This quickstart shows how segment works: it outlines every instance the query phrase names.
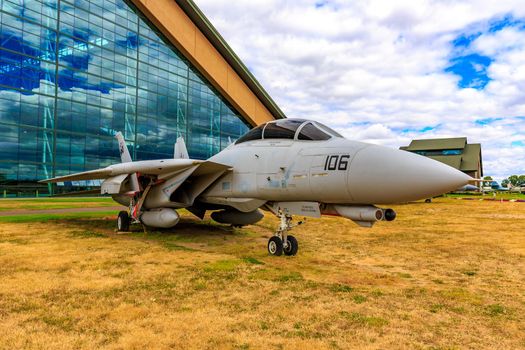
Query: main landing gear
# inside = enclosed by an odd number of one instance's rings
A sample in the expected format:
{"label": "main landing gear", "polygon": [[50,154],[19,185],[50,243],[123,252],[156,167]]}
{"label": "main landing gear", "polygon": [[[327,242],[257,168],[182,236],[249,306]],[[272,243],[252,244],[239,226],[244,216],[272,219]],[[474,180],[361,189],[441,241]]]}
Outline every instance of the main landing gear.
{"label": "main landing gear", "polygon": [[[132,198],[130,200],[129,207],[128,211],[120,211],[117,220],[117,231],[122,232],[128,232],[131,224],[141,223],[140,219],[139,219],[142,212],[142,207],[144,203],[146,197],[153,185],[155,185],[155,181],[153,179],[149,179],[149,182],[146,186],[145,190],[142,192],[139,191],[131,194]],[[145,224],[143,226],[144,230],[146,230]]]}
{"label": "main landing gear", "polygon": [[131,220],[129,215],[127,211],[120,211],[117,220],[117,229],[120,233],[121,232],[129,231],[129,228]]}
{"label": "main landing gear", "polygon": [[279,227],[274,236],[269,239],[268,244],[268,251],[270,255],[281,256],[283,253],[288,256],[293,256],[297,254],[298,248],[298,243],[297,239],[293,236],[286,233],[294,227],[302,224],[304,222],[301,221],[296,224],[292,224],[292,217],[279,212],[278,216],[280,219],[280,223]]}

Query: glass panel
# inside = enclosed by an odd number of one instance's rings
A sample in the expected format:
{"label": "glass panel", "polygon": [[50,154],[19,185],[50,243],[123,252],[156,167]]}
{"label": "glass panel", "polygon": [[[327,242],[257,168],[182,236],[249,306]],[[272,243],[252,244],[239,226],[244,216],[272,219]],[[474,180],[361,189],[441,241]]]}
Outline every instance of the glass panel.
{"label": "glass panel", "polygon": [[327,140],[331,138],[331,136],[322,131],[311,123],[307,123],[309,124],[304,125],[301,130],[298,136],[299,141],[300,140]]}
{"label": "glass panel", "polygon": [[[40,179],[103,167],[120,161],[114,134],[122,130],[134,160],[166,158],[173,158],[173,146],[178,136],[185,138],[191,158],[208,158],[248,131],[249,125],[162,35],[135,11],[130,1],[118,0],[0,0],[0,154],[0,190],[9,189],[13,194],[48,193],[53,187],[36,183]],[[71,186],[67,189],[82,189],[81,185]]]}
{"label": "glass panel", "polygon": [[294,139],[295,133],[299,127],[301,125],[305,122],[304,120],[284,119],[286,120],[281,120],[274,122],[268,123],[264,131],[264,139]]}
{"label": "glass panel", "polygon": [[462,153],[462,151],[458,149],[454,150],[443,150],[442,153],[444,155],[461,155]]}
{"label": "glass panel", "polygon": [[336,131],[329,127],[321,123],[317,122],[316,121],[316,125],[320,127],[323,130],[327,132],[333,136],[341,138],[345,138],[343,136]]}
{"label": "glass panel", "polygon": [[236,141],[236,144],[238,144],[249,141],[262,139],[262,134],[265,124],[252,129],[247,133]]}

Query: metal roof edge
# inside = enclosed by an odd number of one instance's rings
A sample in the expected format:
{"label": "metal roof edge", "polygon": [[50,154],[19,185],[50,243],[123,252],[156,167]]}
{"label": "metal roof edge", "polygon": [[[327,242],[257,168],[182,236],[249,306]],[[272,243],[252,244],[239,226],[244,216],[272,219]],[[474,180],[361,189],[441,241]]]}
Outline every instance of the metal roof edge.
{"label": "metal roof edge", "polygon": [[228,63],[247,85],[276,119],[282,119],[287,117],[269,95],[228,44],[203,13],[192,0],[175,0],[180,7],[219,52]]}

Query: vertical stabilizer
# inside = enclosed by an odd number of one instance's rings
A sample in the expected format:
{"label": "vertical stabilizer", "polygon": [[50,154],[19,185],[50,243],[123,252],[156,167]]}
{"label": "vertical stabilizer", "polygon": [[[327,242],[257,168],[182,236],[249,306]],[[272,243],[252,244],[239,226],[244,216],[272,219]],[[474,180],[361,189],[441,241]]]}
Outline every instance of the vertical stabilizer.
{"label": "vertical stabilizer", "polygon": [[132,162],[132,158],[131,157],[123,136],[121,132],[117,132],[115,136],[118,141],[120,156],[121,154],[121,159],[122,163],[125,163]]}
{"label": "vertical stabilizer", "polygon": [[[131,156],[127,147],[123,136],[121,132],[117,132],[115,136],[118,141],[119,148],[119,152],[121,156],[121,162],[123,163],[127,163],[132,162],[132,160]],[[140,187],[138,182],[138,178],[136,173],[134,173],[129,175],[130,184],[131,190],[132,192],[136,192],[140,191]]]}
{"label": "vertical stabilizer", "polygon": [[183,137],[178,137],[174,147],[174,159],[189,159],[189,156]]}

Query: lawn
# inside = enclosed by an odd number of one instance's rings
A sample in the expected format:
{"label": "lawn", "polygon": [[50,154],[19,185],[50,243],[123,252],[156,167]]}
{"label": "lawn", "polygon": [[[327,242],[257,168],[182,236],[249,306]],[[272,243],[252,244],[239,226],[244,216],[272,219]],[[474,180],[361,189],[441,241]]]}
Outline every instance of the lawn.
{"label": "lawn", "polygon": [[475,199],[494,200],[492,199],[499,200],[501,199],[506,200],[525,200],[525,194],[517,193],[498,192],[489,193],[483,194],[479,193],[465,194],[447,194],[446,197],[449,198],[470,198]]}
{"label": "lawn", "polygon": [[312,219],[292,231],[301,244],[297,257],[271,257],[266,254],[266,243],[278,221],[268,214],[259,224],[238,229],[196,219],[184,211],[181,223],[173,230],[147,232],[136,226],[131,233],[117,234],[114,230],[116,214],[104,213],[63,219],[34,217],[21,222],[0,222],[0,348],[115,349],[127,348],[270,349],[381,349],[404,348],[427,349],[483,348],[516,349],[525,347],[525,203],[473,201],[439,198],[428,204],[420,203],[395,206],[399,219],[390,223],[380,223],[372,229],[364,229],[343,218]]}
{"label": "lawn", "polygon": [[109,207],[119,205],[109,197],[88,197],[86,198],[44,198],[22,199],[0,199],[0,215],[2,211],[18,210],[20,209],[27,210],[61,209],[72,208],[92,208]]}

